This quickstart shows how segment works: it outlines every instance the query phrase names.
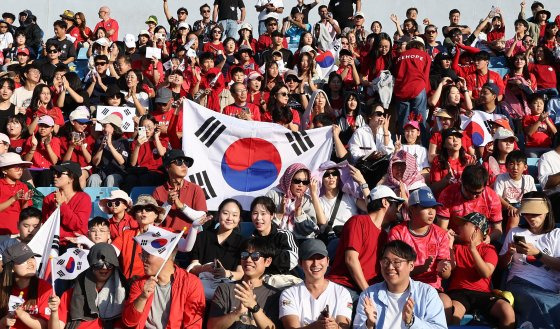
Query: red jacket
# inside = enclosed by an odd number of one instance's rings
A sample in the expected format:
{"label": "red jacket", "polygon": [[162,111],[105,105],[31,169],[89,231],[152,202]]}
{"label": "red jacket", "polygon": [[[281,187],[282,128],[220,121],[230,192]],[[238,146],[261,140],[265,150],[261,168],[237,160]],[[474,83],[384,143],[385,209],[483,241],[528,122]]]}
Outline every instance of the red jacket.
{"label": "red jacket", "polygon": [[[60,206],[60,244],[65,245],[68,243],[65,237],[75,237],[75,232],[87,235],[88,229],[88,223],[92,208],[92,202],[90,196],[84,192],[77,192],[72,198]],[[50,215],[56,210],[57,206],[55,198],[55,193],[53,192],[44,198],[42,210],[43,222],[47,220]]]}
{"label": "red jacket", "polygon": [[[203,318],[205,311],[205,298],[203,285],[197,277],[176,266],[171,289],[170,312],[166,329],[173,329],[180,328],[191,329],[202,328]],[[125,303],[124,309],[122,315],[122,321],[125,326],[130,328],[143,329],[148,318],[153,298],[153,293],[148,299],[144,308],[143,312],[138,312],[134,306],[134,302],[141,294],[148,276],[134,282],[131,287],[129,297]]]}
{"label": "red jacket", "polygon": [[394,67],[395,84],[394,87],[394,94],[398,99],[405,100],[416,98],[424,89],[427,93],[430,91],[429,72],[430,74],[431,59],[429,55],[424,51],[414,48],[412,48],[402,53],[396,60]]}

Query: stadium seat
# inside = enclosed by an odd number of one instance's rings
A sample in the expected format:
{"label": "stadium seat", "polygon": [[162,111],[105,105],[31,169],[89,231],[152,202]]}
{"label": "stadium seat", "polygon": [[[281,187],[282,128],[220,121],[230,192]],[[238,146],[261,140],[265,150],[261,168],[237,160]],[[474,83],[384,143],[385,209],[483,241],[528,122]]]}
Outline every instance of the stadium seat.
{"label": "stadium seat", "polygon": [[96,201],[92,202],[92,210],[90,215],[90,219],[97,217],[109,218],[110,216],[110,215],[105,213],[100,209],[98,199],[96,203]]}
{"label": "stadium seat", "polygon": [[130,197],[131,197],[133,204],[136,203],[137,200],[140,195],[145,194],[152,195],[153,191],[155,190],[156,186],[136,186],[138,187],[133,187],[130,193]]}
{"label": "stadium seat", "polygon": [[58,188],[54,187],[37,187],[36,189],[45,196],[53,192]]}
{"label": "stadium seat", "polygon": [[107,197],[110,196],[111,191],[116,190],[118,190],[118,187],[85,187],[84,192],[88,194],[93,202],[97,201],[98,202],[102,199]]}
{"label": "stadium seat", "polygon": [[535,180],[536,184],[538,181],[538,164],[539,158],[527,158],[528,172]]}
{"label": "stadium seat", "polygon": [[250,237],[255,228],[253,222],[241,222],[239,225],[240,229],[240,233],[243,237],[247,238]]}
{"label": "stadium seat", "polygon": [[83,47],[79,49],[79,51],[76,59],[81,60],[86,60],[88,59],[87,54],[87,49]]}

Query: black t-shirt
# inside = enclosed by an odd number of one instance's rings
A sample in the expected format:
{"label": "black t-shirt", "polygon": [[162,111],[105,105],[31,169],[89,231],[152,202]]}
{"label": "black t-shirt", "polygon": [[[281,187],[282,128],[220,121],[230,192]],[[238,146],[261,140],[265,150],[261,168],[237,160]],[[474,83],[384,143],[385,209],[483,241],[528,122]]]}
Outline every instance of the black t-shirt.
{"label": "black t-shirt", "polygon": [[353,4],[356,3],[356,0],[330,0],[328,7],[329,11],[333,13],[333,18],[338,21],[340,28],[343,29],[346,27],[353,27],[353,21],[347,18],[354,16],[354,9]]}
{"label": "black t-shirt", "polygon": [[6,127],[8,120],[8,118],[9,116],[14,114],[15,112],[15,106],[16,105],[12,104],[5,110],[0,110],[0,132],[2,133],[6,133],[7,129]]}
{"label": "black t-shirt", "polygon": [[191,259],[197,259],[200,264],[206,264],[215,260],[213,259],[218,259],[226,270],[235,271],[240,262],[240,246],[243,241],[243,237],[236,232],[232,232],[224,242],[220,245],[218,242],[216,231],[211,230],[200,232],[197,236],[195,244],[191,252]]}
{"label": "black t-shirt", "polygon": [[314,2],[313,3],[300,5],[297,5],[292,8],[291,13],[292,14],[296,12],[300,12],[303,13],[304,17],[303,18],[303,23],[306,24],[308,23],[308,19],[309,11],[318,4]]}
{"label": "black t-shirt", "polygon": [[70,57],[74,57],[75,59],[77,55],[76,53],[76,49],[73,42],[72,42],[66,38],[63,40],[59,40],[56,38],[52,38],[47,40],[48,45],[49,43],[57,45],[60,50],[60,54],[59,58],[62,62]]}
{"label": "black t-shirt", "polygon": [[[53,81],[54,75],[56,68],[61,67],[66,67],[67,69],[67,65],[66,65],[61,62],[55,65],[47,61],[44,61],[41,65],[40,63],[41,78],[50,85]],[[38,59],[35,63],[36,65],[37,63]]]}
{"label": "black t-shirt", "polygon": [[218,21],[226,20],[229,19],[234,20],[238,20],[238,9],[245,8],[243,0],[215,0],[213,5],[218,5]]}

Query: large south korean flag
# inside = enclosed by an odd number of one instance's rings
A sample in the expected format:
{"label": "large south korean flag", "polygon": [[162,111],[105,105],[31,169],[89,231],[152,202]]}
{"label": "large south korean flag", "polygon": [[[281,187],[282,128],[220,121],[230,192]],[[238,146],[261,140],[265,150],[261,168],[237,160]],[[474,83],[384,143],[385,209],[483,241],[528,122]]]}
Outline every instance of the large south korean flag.
{"label": "large south korean flag", "polygon": [[332,133],[330,127],[314,129],[301,132],[293,132],[277,124],[242,120],[212,111],[187,99],[184,104],[183,117],[183,151],[195,160],[187,175],[188,180],[202,187],[205,193],[209,210],[217,210],[220,202],[227,198],[236,198],[247,211],[254,197],[264,195],[268,190],[277,185],[279,179],[289,165],[298,162],[304,164],[313,171],[330,158],[332,150]]}

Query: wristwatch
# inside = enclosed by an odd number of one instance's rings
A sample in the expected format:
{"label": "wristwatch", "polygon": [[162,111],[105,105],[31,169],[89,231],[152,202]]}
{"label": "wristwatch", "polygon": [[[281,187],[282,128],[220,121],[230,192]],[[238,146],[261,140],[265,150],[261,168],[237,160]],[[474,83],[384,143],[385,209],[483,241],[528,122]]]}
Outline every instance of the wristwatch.
{"label": "wristwatch", "polygon": [[405,323],[405,327],[408,328],[412,327],[413,323],[414,325],[415,317],[413,313],[411,321],[409,323]]}
{"label": "wristwatch", "polygon": [[368,183],[364,183],[360,185],[360,189],[362,190],[368,188],[369,188],[369,187]]}
{"label": "wristwatch", "polygon": [[253,314],[258,312],[258,310],[259,312],[261,308],[259,304],[258,303],[252,308],[248,309],[249,312]]}

